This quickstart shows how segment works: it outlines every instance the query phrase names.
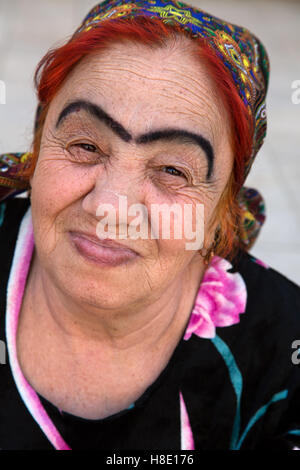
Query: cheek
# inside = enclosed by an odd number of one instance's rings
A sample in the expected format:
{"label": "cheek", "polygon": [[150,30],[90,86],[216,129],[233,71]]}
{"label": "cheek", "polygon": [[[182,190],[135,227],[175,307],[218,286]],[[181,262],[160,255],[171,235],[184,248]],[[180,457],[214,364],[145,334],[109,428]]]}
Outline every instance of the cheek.
{"label": "cheek", "polygon": [[177,198],[181,200],[182,210],[185,216],[184,216],[182,224],[185,236],[185,246],[188,253],[191,250],[199,250],[211,242],[209,242],[214,236],[214,225],[217,214],[217,210],[224,187],[224,182],[220,180],[208,186],[204,185],[195,191],[186,191]]}
{"label": "cheek", "polygon": [[189,190],[185,189],[173,194],[168,194],[157,191],[151,187],[147,193],[147,206],[149,222],[151,226],[152,232],[159,241],[159,249],[161,256],[169,256],[178,258],[191,258],[191,252],[201,248],[204,239],[205,219],[209,219],[212,210],[213,196],[203,189],[202,191]]}
{"label": "cheek", "polygon": [[31,183],[32,188],[31,197],[31,207],[36,245],[42,249],[45,253],[49,253],[54,250],[60,237],[60,233],[63,232],[68,208],[82,198],[83,195],[90,190],[92,175],[88,173],[88,170],[76,167],[69,162],[64,161],[59,158],[47,158],[43,155],[41,155],[36,167]]}
{"label": "cheek", "polygon": [[37,165],[35,171],[32,181],[32,206],[44,214],[50,216],[56,215],[70,205],[81,198],[85,194],[91,190],[93,186],[95,168],[75,165],[65,160],[59,156],[50,158],[46,156],[41,155]]}

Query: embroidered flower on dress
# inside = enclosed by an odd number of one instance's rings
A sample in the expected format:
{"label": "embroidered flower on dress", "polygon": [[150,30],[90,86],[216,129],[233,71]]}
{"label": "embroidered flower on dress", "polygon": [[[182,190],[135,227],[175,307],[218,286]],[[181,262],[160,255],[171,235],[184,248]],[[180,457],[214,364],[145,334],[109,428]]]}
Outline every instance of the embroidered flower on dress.
{"label": "embroidered flower on dress", "polygon": [[205,338],[213,338],[216,334],[216,327],[226,327],[240,322],[239,315],[245,312],[247,296],[247,292],[245,283],[242,277],[239,273],[231,273],[227,272],[232,266],[228,260],[215,256],[205,273],[199,289],[189,323],[183,339],[188,340],[192,334]]}

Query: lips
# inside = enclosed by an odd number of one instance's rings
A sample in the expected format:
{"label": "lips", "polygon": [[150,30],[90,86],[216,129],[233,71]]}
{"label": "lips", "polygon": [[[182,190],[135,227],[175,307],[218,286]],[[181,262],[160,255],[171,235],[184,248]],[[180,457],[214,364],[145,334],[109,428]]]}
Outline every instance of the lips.
{"label": "lips", "polygon": [[100,239],[89,233],[70,231],[69,234],[71,241],[76,250],[85,258],[89,260],[105,266],[116,266],[127,263],[134,260],[139,256],[137,252],[111,239]]}

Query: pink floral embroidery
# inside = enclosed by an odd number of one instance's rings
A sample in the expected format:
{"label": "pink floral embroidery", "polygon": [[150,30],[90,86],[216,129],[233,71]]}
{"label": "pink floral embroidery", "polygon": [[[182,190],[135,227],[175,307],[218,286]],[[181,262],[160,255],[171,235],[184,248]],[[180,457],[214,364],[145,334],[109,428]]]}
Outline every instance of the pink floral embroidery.
{"label": "pink floral embroidery", "polygon": [[247,292],[245,283],[242,277],[239,273],[229,273],[227,272],[232,266],[228,260],[215,256],[206,271],[200,286],[191,316],[184,336],[184,340],[188,340],[192,334],[205,338],[213,338],[216,334],[216,327],[226,327],[240,322],[239,315],[245,312],[247,296]]}

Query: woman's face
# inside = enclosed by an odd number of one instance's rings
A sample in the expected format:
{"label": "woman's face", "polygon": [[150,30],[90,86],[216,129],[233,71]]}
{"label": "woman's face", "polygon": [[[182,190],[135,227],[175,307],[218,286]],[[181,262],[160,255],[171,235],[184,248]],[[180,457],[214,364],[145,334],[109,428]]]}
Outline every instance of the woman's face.
{"label": "woman's face", "polygon": [[[201,234],[191,240],[188,230],[203,230],[200,207],[204,207],[204,242],[207,247],[213,241],[214,231],[209,225],[232,170],[233,158],[231,147],[228,120],[221,102],[203,64],[199,64],[189,51],[190,41],[185,40],[175,45],[153,50],[144,46],[131,43],[116,43],[103,53],[94,53],[85,58],[75,67],[51,103],[44,127],[38,161],[31,181],[32,189],[31,201],[36,250],[40,264],[60,289],[75,299],[104,308],[118,308],[150,301],[158,297],[177,281],[185,279],[189,272],[201,272],[202,259],[195,248],[201,248]],[[96,243],[108,227],[105,222],[109,221],[109,237],[131,251],[102,248]],[[170,230],[156,224],[152,215],[157,208],[163,211],[163,220]],[[176,203],[178,213],[167,222],[166,212]],[[186,248],[189,242],[195,242],[192,250]],[[110,208],[111,219],[107,218],[106,208]],[[134,236],[140,229],[144,238]],[[125,211],[119,207],[125,203]]]}

